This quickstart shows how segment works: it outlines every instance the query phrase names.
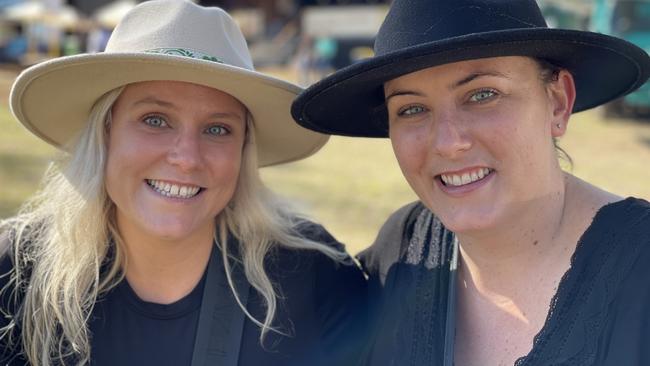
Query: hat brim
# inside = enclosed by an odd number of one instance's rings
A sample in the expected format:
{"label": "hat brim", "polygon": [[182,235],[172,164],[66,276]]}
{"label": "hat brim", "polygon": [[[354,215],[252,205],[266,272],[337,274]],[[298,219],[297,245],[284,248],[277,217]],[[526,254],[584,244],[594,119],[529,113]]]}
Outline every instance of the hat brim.
{"label": "hat brim", "polygon": [[11,109],[16,118],[30,131],[45,141],[59,148],[66,146],[85,126],[92,106],[100,96],[111,90],[127,84],[144,81],[165,80],[189,82],[214,88],[230,94],[244,104],[252,114],[255,124],[259,166],[266,166],[298,160],[307,157],[320,149],[328,140],[328,136],[305,129],[295,124],[289,114],[291,102],[302,89],[287,82],[250,70],[214,62],[173,55],[138,53],[101,53],[77,55],[55,59],[34,66],[21,73],[13,85],[10,96]]}
{"label": "hat brim", "polygon": [[648,79],[650,67],[648,55],[640,48],[623,40],[597,33],[580,31],[542,28],[508,30],[466,35],[445,40],[422,44],[365,60],[338,71],[310,87],[298,97],[292,106],[292,115],[300,125],[318,132],[347,136],[370,137],[388,137],[388,125],[384,102],[383,84],[392,79],[421,69],[466,60],[505,56],[526,56],[545,59],[569,70],[575,79],[577,96],[573,111],[578,112],[600,105],[635,90]]}

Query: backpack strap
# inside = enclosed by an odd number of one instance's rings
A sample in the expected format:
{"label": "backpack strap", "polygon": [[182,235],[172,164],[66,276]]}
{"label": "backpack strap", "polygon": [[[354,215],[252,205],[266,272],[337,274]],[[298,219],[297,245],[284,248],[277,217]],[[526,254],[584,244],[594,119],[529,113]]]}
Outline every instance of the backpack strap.
{"label": "backpack strap", "polygon": [[[191,366],[237,366],[238,362],[245,318],[245,314],[239,305],[228,282],[222,257],[222,251],[216,243],[213,248],[209,262],[197,329]],[[239,263],[233,263],[231,267],[231,276],[239,299],[245,307],[247,303],[250,286]],[[237,240],[229,240],[229,248],[238,248]]]}

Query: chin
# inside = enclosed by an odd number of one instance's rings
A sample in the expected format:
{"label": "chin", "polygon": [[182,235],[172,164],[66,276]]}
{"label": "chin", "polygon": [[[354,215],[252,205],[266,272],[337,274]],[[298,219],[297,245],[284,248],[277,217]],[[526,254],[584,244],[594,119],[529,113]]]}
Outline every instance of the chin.
{"label": "chin", "polygon": [[483,231],[488,230],[497,226],[499,221],[497,213],[490,209],[482,209],[478,207],[462,207],[464,208],[454,210],[444,209],[440,210],[432,209],[432,210],[447,229],[458,234]]}
{"label": "chin", "polygon": [[165,241],[181,241],[197,234],[201,230],[195,223],[187,220],[171,220],[167,219],[154,222],[149,221],[143,225],[146,232],[153,237]]}

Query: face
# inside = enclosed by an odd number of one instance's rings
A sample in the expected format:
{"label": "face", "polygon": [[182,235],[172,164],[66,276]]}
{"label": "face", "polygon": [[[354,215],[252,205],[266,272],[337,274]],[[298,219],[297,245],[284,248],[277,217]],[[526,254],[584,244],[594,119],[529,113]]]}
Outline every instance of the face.
{"label": "face", "polygon": [[575,95],[573,80],[569,72],[561,71],[557,81],[548,82],[542,81],[540,68],[533,59],[522,57],[500,57],[459,62],[426,69],[391,80],[384,86],[389,117],[390,138],[397,158],[406,179],[420,198],[441,220],[450,229],[458,233],[486,230],[510,223],[532,202],[544,199],[557,190],[558,184],[562,184],[562,175],[554,150],[553,137],[561,136],[565,131]]}
{"label": "face", "polygon": [[116,206],[118,227],[123,236],[127,233],[165,240],[212,237],[215,218],[233,197],[238,180],[246,131],[246,110],[240,102],[226,93],[207,87],[188,83],[167,81],[153,81],[131,84],[126,87],[112,108],[112,121],[109,127],[108,158],[106,172],[106,188],[109,196]]}

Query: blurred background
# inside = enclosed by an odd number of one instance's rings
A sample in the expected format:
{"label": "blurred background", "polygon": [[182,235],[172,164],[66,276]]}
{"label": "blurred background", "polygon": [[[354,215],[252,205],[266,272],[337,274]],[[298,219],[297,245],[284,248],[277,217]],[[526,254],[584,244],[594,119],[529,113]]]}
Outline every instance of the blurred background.
{"label": "blurred background", "polygon": [[[141,1],[124,0],[0,0],[0,219],[14,215],[25,198],[35,191],[48,164],[57,157],[56,150],[33,136],[14,120],[7,106],[7,99],[12,82],[21,70],[35,63],[59,56],[102,51],[112,30],[126,12]],[[258,70],[306,86],[337,69],[371,56],[374,36],[388,10],[389,0],[206,0],[196,2],[206,6],[219,6],[229,11],[243,30]],[[378,229],[391,212],[416,198],[401,175],[388,141],[383,139],[355,139],[334,137],[319,153],[301,162],[262,169],[262,177],[272,189],[293,201],[300,210],[326,226],[353,254],[370,245]],[[601,108],[573,115],[567,135],[559,143],[573,159],[573,165],[565,164],[565,168],[580,177],[620,195],[650,199],[650,86],[646,85],[636,92]],[[539,0],[549,26],[589,30],[618,36],[650,50],[650,0]]]}

